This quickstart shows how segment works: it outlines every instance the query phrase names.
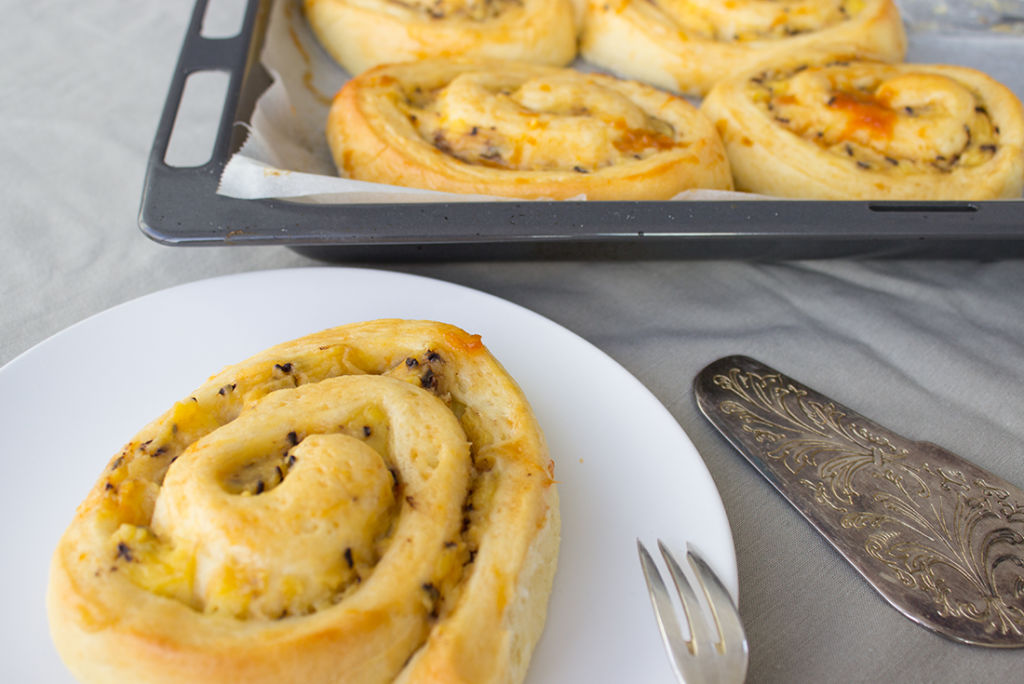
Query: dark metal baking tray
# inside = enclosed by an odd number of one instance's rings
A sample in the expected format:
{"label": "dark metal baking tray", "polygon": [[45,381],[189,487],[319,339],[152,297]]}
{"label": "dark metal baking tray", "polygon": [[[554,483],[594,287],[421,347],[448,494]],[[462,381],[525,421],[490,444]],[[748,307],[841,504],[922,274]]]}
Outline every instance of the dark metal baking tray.
{"label": "dark metal baking tray", "polygon": [[[1024,200],[969,202],[690,201],[658,202],[492,202],[405,204],[313,204],[287,200],[240,200],[216,194],[223,166],[243,142],[244,129],[236,123],[248,121],[256,101],[271,81],[259,60],[272,0],[249,0],[239,34],[229,38],[208,38],[200,33],[209,0],[197,0],[149,157],[139,217],[141,231],[160,243],[179,246],[281,245],[322,260],[345,261],[555,258],[584,259],[730,258],[766,260],[847,257],[871,257],[996,259],[1024,256]],[[211,161],[198,167],[169,166],[164,160],[187,77],[200,71],[222,71],[230,76]]]}

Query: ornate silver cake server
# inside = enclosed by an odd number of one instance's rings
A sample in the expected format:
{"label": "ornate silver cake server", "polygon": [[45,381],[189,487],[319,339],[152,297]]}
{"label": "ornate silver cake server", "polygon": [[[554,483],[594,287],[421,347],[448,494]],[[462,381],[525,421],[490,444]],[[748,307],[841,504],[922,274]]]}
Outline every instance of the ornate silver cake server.
{"label": "ornate silver cake server", "polygon": [[1024,491],[941,447],[901,436],[755,360],[733,355],[710,364],[695,379],[695,392],[699,408],[717,429],[810,521],[889,603],[910,619],[949,638],[969,644],[993,647],[1024,647]]}

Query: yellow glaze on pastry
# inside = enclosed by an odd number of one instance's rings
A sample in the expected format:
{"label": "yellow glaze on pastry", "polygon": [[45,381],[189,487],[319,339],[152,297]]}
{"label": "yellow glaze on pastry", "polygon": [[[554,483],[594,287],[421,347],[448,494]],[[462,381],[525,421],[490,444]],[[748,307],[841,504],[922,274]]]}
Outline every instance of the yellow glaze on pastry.
{"label": "yellow glaze on pastry", "polygon": [[341,175],[360,180],[436,190],[509,197],[566,199],[584,195],[589,199],[667,199],[689,188],[731,189],[730,174],[720,140],[709,122],[687,101],[646,85],[599,74],[513,62],[429,60],[422,62],[380,66],[348,82],[336,96],[327,123],[327,138]]}
{"label": "yellow glaze on pastry", "polygon": [[1020,197],[1024,183],[1024,116],[1020,102],[1008,89],[977,70],[956,66],[886,63],[862,57],[854,50],[819,50],[801,52],[763,64],[714,87],[701,108],[715,124],[726,145],[738,189],[777,196],[837,200],[852,199],[973,200]]}
{"label": "yellow glaze on pastry", "polygon": [[526,61],[561,66],[573,61],[577,50],[577,21],[572,0],[304,0],[305,12],[311,27],[326,50],[353,76],[379,64],[418,60],[433,57],[480,57]]}
{"label": "yellow glaze on pastry", "polygon": [[449,325],[423,321],[383,320],[334,328],[272,348],[217,374],[143,430],[111,460],[63,536],[53,558],[47,600],[52,636],[64,661],[82,682],[521,682],[544,623],[559,543],[559,510],[553,470],[540,429],[520,389],[476,337]]}
{"label": "yellow glaze on pastry", "polygon": [[581,54],[587,61],[625,76],[685,94],[702,95],[721,79],[765,58],[813,46],[852,45],[878,54],[892,61],[902,59],[906,50],[906,39],[899,12],[892,0],[580,0],[586,2],[581,39]]}

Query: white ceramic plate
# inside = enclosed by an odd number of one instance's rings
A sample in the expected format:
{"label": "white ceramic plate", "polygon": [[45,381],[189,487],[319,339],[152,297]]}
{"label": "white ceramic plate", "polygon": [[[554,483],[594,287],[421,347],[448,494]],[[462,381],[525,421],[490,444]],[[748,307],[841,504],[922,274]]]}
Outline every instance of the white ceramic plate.
{"label": "white ceramic plate", "polygon": [[217,371],[271,345],[336,325],[382,317],[424,318],[450,322],[477,334],[521,384],[546,433],[559,480],[563,524],[560,560],[545,633],[531,665],[530,682],[672,682],[671,670],[660,643],[637,558],[635,539],[651,544],[659,536],[677,550],[694,542],[736,595],[736,566],[731,534],[719,495],[699,455],[676,421],[648,390],[616,362],[573,333],[526,309],[478,291],[435,280],[391,272],[346,268],[312,268],[249,273],[186,284],[134,300],[84,321],[47,340],[0,369],[0,433],[6,482],[0,501],[3,612],[0,637],[8,655],[0,661],[1,681],[71,681],[49,640],[43,601],[49,560],[56,541],[110,456],[145,424]]}

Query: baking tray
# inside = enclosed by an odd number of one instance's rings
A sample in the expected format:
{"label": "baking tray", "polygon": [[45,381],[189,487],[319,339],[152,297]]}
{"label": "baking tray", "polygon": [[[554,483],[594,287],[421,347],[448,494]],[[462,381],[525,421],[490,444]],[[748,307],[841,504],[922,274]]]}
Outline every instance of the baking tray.
{"label": "baking tray", "polygon": [[[179,246],[282,245],[317,259],[336,261],[569,258],[574,259],[699,259],[720,258],[770,260],[847,257],[953,258],[992,259],[1024,257],[1024,200],[967,202],[743,200],[615,202],[506,201],[405,204],[313,204],[289,200],[246,200],[217,195],[218,181],[228,159],[244,143],[245,128],[236,124],[248,121],[258,97],[271,82],[259,59],[273,0],[249,0],[239,34],[228,38],[203,37],[201,29],[209,0],[197,0],[173,77],[148,162],[139,217],[141,231],[159,243]],[[210,161],[195,167],[172,166],[164,161],[187,78],[203,70],[228,73],[228,86]]]}

